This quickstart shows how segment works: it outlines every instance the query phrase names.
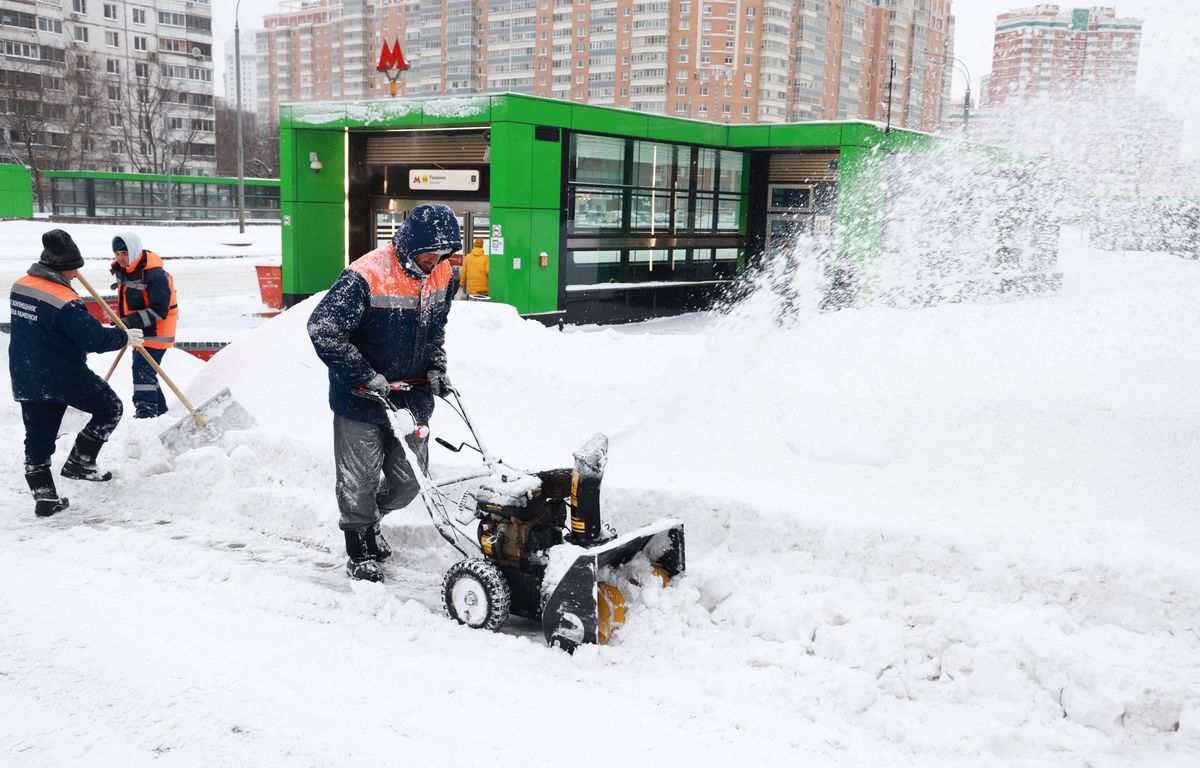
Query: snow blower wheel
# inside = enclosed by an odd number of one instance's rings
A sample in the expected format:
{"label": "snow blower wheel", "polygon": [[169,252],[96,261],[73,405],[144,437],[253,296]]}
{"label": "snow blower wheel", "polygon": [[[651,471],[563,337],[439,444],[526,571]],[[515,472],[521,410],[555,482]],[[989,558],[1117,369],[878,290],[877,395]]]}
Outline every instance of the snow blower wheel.
{"label": "snow blower wheel", "polygon": [[497,566],[486,560],[474,558],[458,562],[447,571],[443,584],[443,594],[446,611],[450,617],[467,626],[495,631],[501,628],[509,617],[511,601],[510,588]]}

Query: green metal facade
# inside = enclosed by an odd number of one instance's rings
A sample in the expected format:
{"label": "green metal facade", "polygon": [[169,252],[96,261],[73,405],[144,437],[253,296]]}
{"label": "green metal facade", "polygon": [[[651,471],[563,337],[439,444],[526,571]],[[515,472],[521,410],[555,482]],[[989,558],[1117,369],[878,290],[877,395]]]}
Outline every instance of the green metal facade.
{"label": "green metal facade", "polygon": [[[511,94],[492,96],[396,100],[284,106],[281,110],[281,205],[283,217],[283,292],[298,297],[327,289],[346,264],[347,212],[345,165],[348,131],[383,132],[391,129],[478,126],[490,129],[490,223],[502,226],[506,255],[537,256],[532,243],[549,244],[550,268],[513,270],[508,258],[492,258],[490,281],[492,299],[513,305],[523,314],[549,312],[559,309],[559,252],[564,169],[560,144],[534,140],[536,125],[581,132],[745,151],[752,151],[820,149],[840,151],[836,227],[842,234],[837,257],[858,263],[878,252],[883,235],[882,208],[882,160],[888,151],[934,141],[926,135],[859,122],[826,122],[768,125],[725,125]],[[315,151],[323,168],[318,173],[310,169],[310,156]],[[746,212],[741,210],[741,235],[746,236]],[[748,174],[743,174],[743,193],[750,193]]]}
{"label": "green metal facade", "polygon": [[6,164],[0,164],[0,218],[33,218],[32,183],[30,169],[24,165]]}

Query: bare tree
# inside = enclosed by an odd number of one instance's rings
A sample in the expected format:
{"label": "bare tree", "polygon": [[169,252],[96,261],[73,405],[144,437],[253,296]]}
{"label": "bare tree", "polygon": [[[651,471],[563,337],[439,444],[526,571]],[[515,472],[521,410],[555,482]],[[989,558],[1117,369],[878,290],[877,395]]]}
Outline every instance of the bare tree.
{"label": "bare tree", "polygon": [[147,173],[182,172],[191,160],[194,139],[204,128],[202,120],[189,114],[174,114],[174,106],[191,104],[202,94],[189,94],[186,81],[169,77],[155,57],[145,61],[132,63],[133,71],[123,73],[118,100],[120,116],[113,121],[123,137],[126,155],[131,165],[139,172]]}
{"label": "bare tree", "polygon": [[261,173],[254,174],[264,178],[280,178],[280,131],[278,121],[270,118],[256,120],[254,152],[247,160],[248,166],[252,161],[258,163],[262,166]]}
{"label": "bare tree", "polygon": [[103,102],[98,96],[100,85],[98,79],[89,67],[87,56],[79,52],[68,56],[59,50],[63,60],[57,64],[8,59],[0,70],[0,138],[3,142],[2,153],[29,167],[33,178],[34,197],[39,211],[45,211],[48,198],[48,185],[43,175],[46,170],[79,168],[94,151],[97,134],[101,132],[100,124],[105,114]]}
{"label": "bare tree", "polygon": [[[246,176],[262,178],[279,178],[279,130],[277,122],[254,113],[243,111],[243,145]],[[236,108],[226,101],[221,101],[216,106],[217,172],[220,176],[237,176],[237,163]]]}

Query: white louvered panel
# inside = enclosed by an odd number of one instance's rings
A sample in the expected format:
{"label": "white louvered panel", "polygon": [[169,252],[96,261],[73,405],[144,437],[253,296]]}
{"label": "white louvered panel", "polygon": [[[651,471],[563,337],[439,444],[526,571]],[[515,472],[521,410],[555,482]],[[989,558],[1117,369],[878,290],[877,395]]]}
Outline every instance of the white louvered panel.
{"label": "white louvered panel", "polygon": [[457,132],[452,134],[436,134],[424,132],[397,132],[369,137],[367,141],[367,163],[374,165],[426,165],[459,164],[482,165],[487,163],[487,145],[480,133]]}
{"label": "white louvered panel", "polygon": [[839,156],[837,152],[804,152],[802,153],[774,153],[770,155],[769,178],[770,182],[811,182],[836,181],[838,177],[836,162]]}

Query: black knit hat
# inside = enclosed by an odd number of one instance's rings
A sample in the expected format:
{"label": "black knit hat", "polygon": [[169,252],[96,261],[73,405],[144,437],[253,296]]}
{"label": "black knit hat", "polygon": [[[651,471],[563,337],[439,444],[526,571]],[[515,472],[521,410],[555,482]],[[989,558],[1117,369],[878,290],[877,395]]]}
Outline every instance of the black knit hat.
{"label": "black knit hat", "polygon": [[84,266],[84,260],[79,250],[69,234],[62,230],[56,229],[47,232],[42,235],[44,249],[38,262],[44,266],[59,272],[70,270],[79,269]]}

